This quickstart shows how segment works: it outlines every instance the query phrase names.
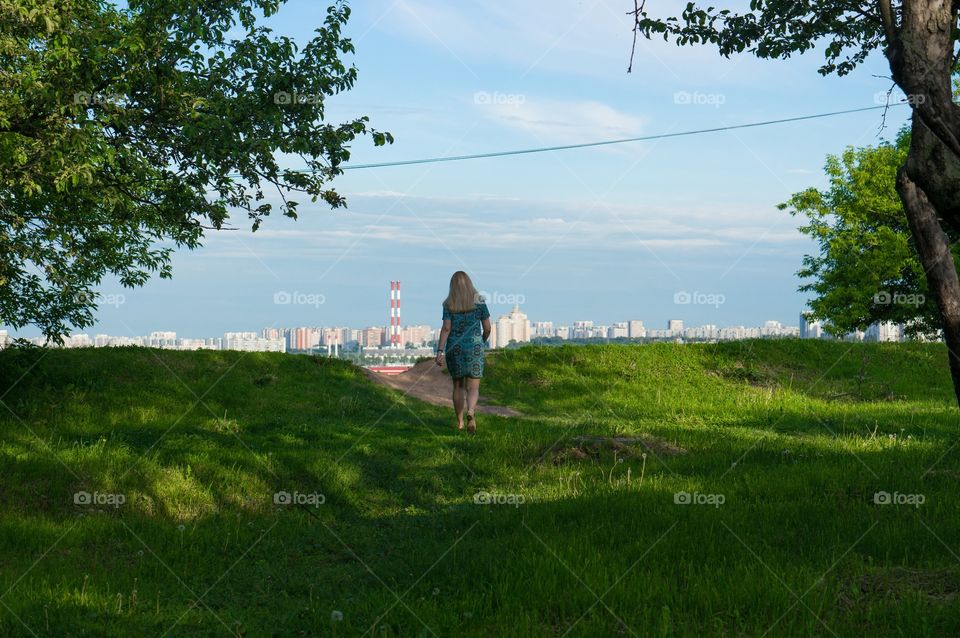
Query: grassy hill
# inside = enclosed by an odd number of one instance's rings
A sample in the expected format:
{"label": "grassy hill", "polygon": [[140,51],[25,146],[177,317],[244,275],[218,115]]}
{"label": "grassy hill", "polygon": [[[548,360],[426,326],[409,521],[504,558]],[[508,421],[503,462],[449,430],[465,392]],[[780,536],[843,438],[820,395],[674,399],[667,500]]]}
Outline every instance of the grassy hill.
{"label": "grassy hill", "polygon": [[[454,432],[451,413],[374,384],[349,363],[279,354],[118,349],[0,351],[0,636],[294,635],[462,636],[761,636],[939,636],[960,634],[960,427],[941,345],[755,341],[725,344],[522,348],[494,354],[482,389],[495,402],[520,409],[522,418],[481,417],[476,438]],[[321,505],[274,503],[277,491]]]}

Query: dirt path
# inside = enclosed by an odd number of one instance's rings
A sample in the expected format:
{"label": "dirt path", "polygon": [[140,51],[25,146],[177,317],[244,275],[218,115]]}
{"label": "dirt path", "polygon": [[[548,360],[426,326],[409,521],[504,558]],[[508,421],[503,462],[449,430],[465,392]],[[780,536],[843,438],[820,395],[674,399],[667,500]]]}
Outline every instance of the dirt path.
{"label": "dirt path", "polygon": [[[383,385],[399,390],[404,394],[432,404],[452,408],[452,386],[450,377],[434,361],[422,361],[403,373],[392,375],[387,375],[366,370],[368,377],[372,380]],[[477,408],[477,412],[502,416],[522,416],[517,410],[504,406],[491,405],[487,403],[485,398],[481,393]]]}

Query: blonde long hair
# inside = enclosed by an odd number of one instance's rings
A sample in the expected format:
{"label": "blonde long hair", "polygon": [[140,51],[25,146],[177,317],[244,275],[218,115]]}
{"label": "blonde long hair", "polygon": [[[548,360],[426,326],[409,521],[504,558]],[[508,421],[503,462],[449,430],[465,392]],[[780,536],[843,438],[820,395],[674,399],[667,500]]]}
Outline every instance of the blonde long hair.
{"label": "blonde long hair", "polygon": [[449,293],[443,304],[449,312],[456,313],[472,311],[481,298],[467,273],[463,271],[456,271],[451,278],[449,288]]}

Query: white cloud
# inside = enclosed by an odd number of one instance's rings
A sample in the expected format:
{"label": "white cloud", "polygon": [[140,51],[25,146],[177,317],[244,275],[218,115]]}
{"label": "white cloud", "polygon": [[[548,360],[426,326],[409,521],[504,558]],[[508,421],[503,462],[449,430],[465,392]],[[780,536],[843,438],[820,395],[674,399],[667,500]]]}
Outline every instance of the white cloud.
{"label": "white cloud", "polygon": [[478,105],[486,116],[492,120],[527,133],[544,142],[577,143],[638,136],[643,130],[646,121],[643,117],[623,113],[608,105],[594,101],[575,101],[535,100],[525,96],[522,102],[495,101]]}
{"label": "white cloud", "polygon": [[680,254],[703,256],[703,250],[736,255],[748,250],[755,252],[763,250],[796,252],[805,239],[795,228],[795,220],[775,210],[731,205],[695,208],[589,201],[565,201],[467,196],[428,197],[371,191],[348,194],[353,212],[336,216],[305,209],[299,221],[279,220],[273,227],[218,240],[217,236],[207,243],[212,254],[227,252],[236,257],[275,259],[333,257],[351,260],[387,253],[403,254],[431,252],[508,251],[516,256],[569,249],[616,251],[652,251],[666,259]]}

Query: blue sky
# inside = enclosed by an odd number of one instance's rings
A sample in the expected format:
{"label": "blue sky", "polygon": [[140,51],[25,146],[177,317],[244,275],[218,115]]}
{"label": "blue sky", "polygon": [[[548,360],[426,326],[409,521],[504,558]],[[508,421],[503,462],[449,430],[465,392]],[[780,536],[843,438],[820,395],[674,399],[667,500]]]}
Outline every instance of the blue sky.
{"label": "blue sky", "polygon": [[[402,279],[404,323],[437,323],[450,273],[467,269],[479,288],[505,300],[519,297],[529,318],[564,324],[583,318],[605,323],[636,318],[657,328],[673,317],[689,324],[756,325],[769,318],[795,324],[805,302],[795,273],[812,245],[796,231],[797,221],[775,207],[793,192],[824,183],[822,168],[826,154],[879,141],[880,110],[819,120],[592,149],[348,172],[333,184],[349,199],[349,210],[332,212],[319,205],[302,205],[300,220],[269,219],[257,233],[239,231],[211,234],[201,249],[175,255],[173,281],[156,280],[135,291],[105,281],[104,293],[122,293],[122,303],[102,306],[91,333],[144,334],[153,330],[175,330],[185,336],[214,336],[228,330],[254,330],[273,325],[382,325],[388,321],[389,280]],[[626,74],[631,36],[628,0],[593,0],[520,3],[366,0],[354,3],[348,34],[354,38],[359,79],[354,90],[328,102],[330,121],[369,114],[374,127],[394,133],[395,145],[377,149],[367,140],[355,145],[352,162],[363,163],[534,147],[682,131],[870,106],[890,84],[884,58],[876,54],[851,76],[825,78],[816,73],[823,54],[817,51],[786,61],[760,61],[746,55],[724,61],[710,48],[682,48],[639,40],[633,74]],[[324,16],[324,1],[291,0],[271,22],[275,29],[305,42]],[[723,295],[721,305],[676,305],[673,297],[680,291]],[[277,292],[310,294],[324,303],[274,304]],[[891,138],[909,113],[897,108],[888,115],[884,136]],[[657,0],[647,4],[679,11],[685,3]],[[509,309],[501,305],[490,309],[496,315]]]}

